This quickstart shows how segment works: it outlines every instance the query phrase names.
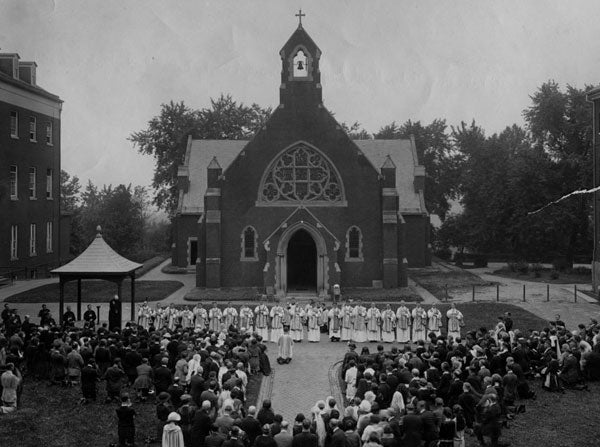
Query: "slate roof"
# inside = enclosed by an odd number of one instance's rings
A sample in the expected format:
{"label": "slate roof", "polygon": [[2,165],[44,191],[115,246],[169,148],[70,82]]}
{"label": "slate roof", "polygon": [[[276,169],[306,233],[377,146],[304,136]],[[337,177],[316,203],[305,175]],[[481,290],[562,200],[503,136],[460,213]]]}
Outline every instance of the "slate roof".
{"label": "slate roof", "polygon": [[[424,174],[423,168],[419,166],[414,141],[407,139],[397,140],[353,140],[358,148],[362,151],[378,173],[384,164],[389,164],[388,155],[396,169],[396,184],[399,196],[400,211],[405,214],[427,214],[425,206],[423,192],[415,192],[414,183],[415,173]],[[243,140],[195,140],[189,139],[184,165],[179,168],[179,175],[189,175],[189,185],[187,194],[180,190],[178,210],[181,214],[199,214],[203,212],[204,198],[207,181],[207,168],[215,156],[224,173],[249,141]]]}
{"label": "slate roof", "polygon": [[99,232],[88,248],[77,257],[70,262],[58,268],[51,271],[51,273],[56,274],[127,274],[141,267],[143,264],[136,263],[125,258],[117,253],[108,245]]}

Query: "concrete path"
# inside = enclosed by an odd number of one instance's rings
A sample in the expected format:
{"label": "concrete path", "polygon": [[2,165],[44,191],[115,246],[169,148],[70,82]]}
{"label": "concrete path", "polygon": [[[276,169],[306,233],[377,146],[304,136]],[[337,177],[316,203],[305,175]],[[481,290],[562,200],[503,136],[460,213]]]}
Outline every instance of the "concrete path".
{"label": "concrete path", "polygon": [[278,350],[276,343],[267,343],[268,354],[273,372],[271,376],[263,378],[258,401],[259,409],[264,399],[271,399],[275,413],[281,414],[291,425],[297,413],[303,413],[306,417],[310,417],[310,411],[315,405],[318,400],[324,400],[329,396],[334,396],[341,411],[343,402],[337,378],[339,364],[336,363],[342,360],[347,349],[346,344],[340,342],[334,343],[329,340],[326,334],[321,334],[321,341],[317,343],[310,343],[305,340],[301,343],[296,343],[293,348],[293,359],[291,363],[286,365],[280,365],[276,362]]}

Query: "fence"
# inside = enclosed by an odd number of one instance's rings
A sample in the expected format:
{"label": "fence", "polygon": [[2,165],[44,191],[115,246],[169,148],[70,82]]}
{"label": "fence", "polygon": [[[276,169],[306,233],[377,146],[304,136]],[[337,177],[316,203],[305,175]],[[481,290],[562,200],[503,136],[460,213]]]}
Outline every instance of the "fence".
{"label": "fence", "polygon": [[513,302],[517,301],[528,302],[540,302],[544,301],[569,302],[577,303],[578,301],[591,302],[598,302],[598,298],[592,296],[591,292],[576,285],[547,284],[539,283],[541,284],[503,285],[498,284],[492,285],[471,285],[470,291],[463,287],[457,287],[449,288],[447,284],[444,288],[443,301],[480,301]]}

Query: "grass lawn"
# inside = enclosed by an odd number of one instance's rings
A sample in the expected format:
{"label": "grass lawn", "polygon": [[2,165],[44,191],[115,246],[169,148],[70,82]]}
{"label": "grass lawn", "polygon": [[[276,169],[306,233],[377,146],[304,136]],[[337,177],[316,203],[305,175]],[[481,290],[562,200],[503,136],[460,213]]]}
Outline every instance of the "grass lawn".
{"label": "grass lawn", "polygon": [[[531,383],[532,387],[537,393],[537,400],[522,401],[526,406],[526,413],[518,415],[516,419],[510,423],[510,429],[502,429],[501,442],[510,442],[513,447],[568,447],[595,446],[599,445],[600,433],[600,425],[597,420],[598,406],[598,397],[600,393],[600,383],[594,382],[589,383],[589,391],[568,391],[564,394],[550,393],[541,389],[541,383],[539,379]],[[480,447],[476,439],[467,435],[466,447]],[[485,441],[489,443],[489,437]]]}
{"label": "grass lawn", "polygon": [[559,272],[559,277],[556,279],[551,278],[550,275],[552,271],[551,269],[544,269],[536,273],[534,272],[523,273],[510,271],[508,268],[503,268],[492,272],[492,274],[503,277],[542,283],[559,284],[570,284],[574,283],[583,284],[591,284],[591,274],[579,274],[563,272]]}
{"label": "grass lawn", "polygon": [[[148,281],[140,280],[135,283],[136,291],[136,301],[141,302],[144,300],[151,301],[158,301],[165,298],[183,286],[183,283],[176,281]],[[3,301],[13,303],[53,303],[59,301],[59,284],[55,283],[42,286],[10,296]],[[109,302],[117,291],[116,284],[107,281],[93,280],[84,280],[82,283],[82,302],[91,303],[105,303]],[[70,281],[65,286],[65,302],[77,302],[77,281]],[[130,280],[124,280],[122,288],[122,302],[128,302],[131,298],[131,289]]]}
{"label": "grass lawn", "polygon": [[478,276],[472,273],[462,269],[458,270],[444,271],[431,268],[425,268],[423,269],[409,269],[409,277],[422,287],[427,290],[439,299],[443,300],[445,296],[446,286],[448,291],[457,290],[470,289],[473,285],[478,286],[484,286],[494,284],[483,280]]}
{"label": "grass lawn", "polygon": [[260,300],[262,293],[258,288],[249,287],[210,289],[197,287],[187,293],[184,299],[187,301],[200,301],[204,302],[221,301],[256,301]]}
{"label": "grass lawn", "polygon": [[[0,416],[0,445],[20,447],[68,447],[72,446],[105,447],[112,443],[118,443],[117,430],[116,404],[93,403],[81,406],[77,404],[81,394],[80,388],[62,388],[54,386],[50,387],[44,382],[33,380],[26,380],[20,409],[16,413]],[[148,435],[156,436],[156,415],[154,403],[134,403],[133,407],[137,413],[136,422],[136,445],[142,446]],[[263,375],[250,376],[247,392],[248,405],[255,405]],[[105,397],[104,384],[100,383],[98,389],[99,393],[97,402],[103,402]]]}

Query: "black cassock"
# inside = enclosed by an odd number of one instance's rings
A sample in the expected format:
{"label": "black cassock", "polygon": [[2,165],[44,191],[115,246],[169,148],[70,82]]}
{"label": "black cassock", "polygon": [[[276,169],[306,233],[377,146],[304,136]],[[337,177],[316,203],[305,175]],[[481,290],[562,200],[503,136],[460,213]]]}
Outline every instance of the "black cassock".
{"label": "black cassock", "polygon": [[113,329],[116,328],[121,329],[121,301],[113,298],[109,304],[109,329]]}

